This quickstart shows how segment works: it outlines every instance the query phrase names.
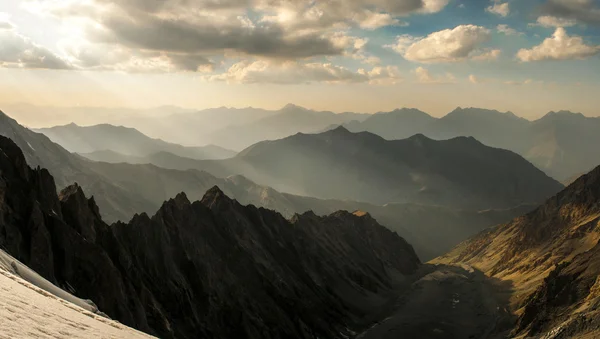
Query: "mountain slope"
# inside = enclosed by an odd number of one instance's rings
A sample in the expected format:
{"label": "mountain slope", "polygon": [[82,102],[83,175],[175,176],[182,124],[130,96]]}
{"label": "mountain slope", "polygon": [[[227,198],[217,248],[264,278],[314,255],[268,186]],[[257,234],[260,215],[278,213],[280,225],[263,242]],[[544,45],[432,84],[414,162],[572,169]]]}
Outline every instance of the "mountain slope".
{"label": "mountain slope", "polygon": [[347,337],[352,329],[369,325],[369,316],[385,305],[405,276],[415,272],[420,263],[411,246],[398,236],[381,226],[366,213],[338,212],[324,218],[308,213],[286,220],[280,214],[251,206],[243,206],[227,197],[216,187],[208,191],[202,200],[191,204],[183,193],[166,202],[152,218],[145,214],[135,216],[128,224],[118,223],[110,227],[101,220],[94,199],[87,199],[78,185],[70,186],[57,195],[51,175],[44,169],[30,169],[18,147],[8,139],[0,136],[0,179],[4,194],[0,195],[0,246],[48,280],[75,293],[78,297],[94,301],[102,311],[123,323],[163,338],[276,338]]}
{"label": "mountain slope", "polygon": [[135,157],[142,157],[161,152],[168,152],[183,157],[198,159],[224,159],[234,156],[235,152],[213,145],[201,147],[185,147],[180,145],[169,143],[159,139],[153,139],[143,134],[136,129],[106,124],[82,127],[74,124],[35,130],[44,134],[54,142],[62,146],[69,151],[75,153],[90,153],[108,150]]}
{"label": "mountain slope", "polygon": [[533,212],[483,233],[465,242],[446,255],[435,260],[440,263],[468,263],[492,276],[510,282],[514,285],[513,306],[520,318],[512,335],[540,337],[553,332],[553,339],[587,335],[600,335],[597,308],[600,303],[600,294],[595,286],[600,270],[599,252],[600,228],[600,166],[577,180]]}
{"label": "mountain slope", "polygon": [[416,135],[408,139],[389,141],[370,133],[352,133],[342,127],[319,134],[298,134],[281,140],[258,143],[239,153],[235,158],[219,161],[200,161],[197,166],[214,174],[227,175],[241,174],[258,183],[270,186],[280,191],[328,199],[363,201],[378,204],[393,202],[403,203],[408,202],[474,209],[513,207],[520,204],[537,203],[560,190],[562,186],[516,154],[509,151],[487,147],[472,138],[463,137],[442,141],[434,141],[422,135]]}

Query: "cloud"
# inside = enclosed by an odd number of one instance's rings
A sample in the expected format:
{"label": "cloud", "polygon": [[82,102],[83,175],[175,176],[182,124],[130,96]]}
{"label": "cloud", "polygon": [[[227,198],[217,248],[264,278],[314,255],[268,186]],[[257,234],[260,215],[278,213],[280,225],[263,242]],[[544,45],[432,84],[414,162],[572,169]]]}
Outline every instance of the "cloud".
{"label": "cloud", "polygon": [[15,27],[14,26],[10,21],[10,15],[6,14],[8,13],[0,12],[0,30],[11,30]]}
{"label": "cloud", "polygon": [[0,67],[17,68],[50,69],[70,69],[71,67],[66,61],[57,56],[52,52],[45,48],[36,44],[29,39],[11,30],[4,29],[0,31]]}
{"label": "cloud", "polygon": [[486,8],[486,12],[501,16],[502,17],[506,17],[510,14],[510,10],[509,3],[502,3],[496,0],[492,5]]}
{"label": "cloud", "polygon": [[[364,61],[375,62],[373,58],[354,46],[340,44],[340,35],[346,35],[354,28],[372,30],[387,26],[406,26],[407,22],[400,20],[408,15],[440,12],[450,0],[331,0],[325,1],[303,0],[59,0],[23,0],[25,8],[36,14],[52,16],[77,27],[68,31],[79,31],[83,33],[78,39],[85,38],[84,42],[62,41],[63,45],[84,44],[86,51],[71,48],[68,58],[79,67],[105,68],[126,70],[133,69],[184,71],[204,70],[214,59],[231,58],[261,58],[282,61],[295,61],[334,56],[347,56],[362,52]],[[114,50],[105,53],[102,49]],[[101,55],[109,59],[102,61]],[[84,59],[76,60],[79,55]]]}
{"label": "cloud", "polygon": [[569,19],[561,18],[550,16],[541,16],[537,18],[537,22],[534,24],[529,24],[529,26],[539,26],[548,28],[553,27],[569,27],[577,25],[577,21],[573,19]]}
{"label": "cloud", "polygon": [[350,83],[393,84],[401,81],[400,73],[396,67],[375,67],[369,71],[361,69],[356,72],[346,68],[328,63],[305,63],[294,61],[277,62],[266,60],[243,60],[233,65],[224,73],[206,76],[204,79],[210,81],[224,81],[230,83],[250,84],[257,83],[288,84],[317,83],[327,83],[331,84]]}
{"label": "cloud", "polygon": [[533,80],[531,79],[525,79],[527,80],[517,81],[512,80],[510,81],[504,81],[503,84],[508,85],[514,86],[518,86],[529,85],[533,83]]}
{"label": "cloud", "polygon": [[542,11],[545,15],[568,20],[573,20],[587,24],[600,25],[600,7],[598,2],[594,0],[549,0],[542,6]]}
{"label": "cloud", "polygon": [[564,28],[558,27],[551,38],[546,38],[541,44],[530,49],[522,49],[517,52],[517,57],[520,61],[525,62],[548,60],[558,60],[583,59],[600,53],[600,46],[586,45],[582,38],[578,36],[569,36]]}
{"label": "cloud", "polygon": [[499,24],[496,28],[499,34],[500,33],[508,36],[515,35],[524,35],[524,33],[518,31],[512,28],[505,24]]}
{"label": "cloud", "polygon": [[428,69],[421,67],[417,67],[414,71],[418,82],[425,84],[441,84],[456,83],[456,78],[451,73],[447,73],[443,75],[437,76],[432,75]]}
{"label": "cloud", "polygon": [[475,61],[490,61],[497,60],[501,54],[502,52],[501,50],[497,49],[494,49],[490,50],[479,52],[471,56],[471,59]]}
{"label": "cloud", "polygon": [[511,86],[519,86],[535,84],[543,84],[543,81],[533,81],[532,79],[518,80],[504,80],[493,78],[484,78],[478,77],[472,74],[468,78],[470,83],[479,85],[482,84],[487,84],[489,83],[506,85]]}
{"label": "cloud", "polygon": [[464,61],[474,56],[480,55],[482,51],[478,49],[480,45],[490,40],[491,35],[489,30],[481,26],[469,25],[460,25],[453,29],[448,29],[432,33],[424,38],[417,38],[406,35],[398,37],[395,45],[386,46],[405,56],[403,57],[410,61],[425,63],[443,63]]}
{"label": "cloud", "polygon": [[486,83],[491,81],[491,79],[481,78],[471,74],[468,78],[469,82],[473,84],[481,84]]}

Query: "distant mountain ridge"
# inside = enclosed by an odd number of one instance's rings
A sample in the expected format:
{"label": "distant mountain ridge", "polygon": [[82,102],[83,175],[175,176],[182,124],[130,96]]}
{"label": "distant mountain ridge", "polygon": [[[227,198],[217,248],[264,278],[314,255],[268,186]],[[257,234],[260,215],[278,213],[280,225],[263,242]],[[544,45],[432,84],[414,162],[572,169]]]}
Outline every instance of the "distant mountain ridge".
{"label": "distant mountain ridge", "polygon": [[183,157],[195,159],[224,159],[234,156],[235,152],[213,145],[198,147],[187,147],[148,137],[135,129],[121,126],[115,126],[108,124],[89,126],[79,126],[75,124],[39,129],[35,131],[45,134],[54,142],[64,147],[70,152],[84,154],[98,152],[113,151],[124,155],[136,157],[145,157],[160,152],[168,152]]}
{"label": "distant mountain ridge", "polygon": [[510,112],[503,113],[498,111],[475,108],[458,108],[441,118],[434,118],[421,111],[404,109],[375,114],[361,122],[352,122],[345,125],[352,132],[369,131],[390,140],[403,139],[419,133],[441,140],[461,136],[472,136],[486,145],[507,149],[518,153],[551,176],[560,181],[567,180],[575,175],[589,171],[600,162],[600,152],[593,146],[600,141],[600,118],[592,118],[566,111],[551,112],[533,122],[519,117]]}
{"label": "distant mountain ridge", "polygon": [[414,203],[465,208],[505,208],[542,201],[562,188],[561,184],[552,179],[515,153],[485,146],[473,138],[462,137],[441,141],[432,140],[421,134],[402,140],[387,140],[369,132],[353,133],[341,126],[333,130],[318,134],[298,134],[280,140],[260,142],[244,150],[233,158],[219,161],[197,161],[195,167],[217,175],[230,175],[241,174],[258,183],[270,186],[279,191],[327,199],[362,201],[376,204],[413,202]]}

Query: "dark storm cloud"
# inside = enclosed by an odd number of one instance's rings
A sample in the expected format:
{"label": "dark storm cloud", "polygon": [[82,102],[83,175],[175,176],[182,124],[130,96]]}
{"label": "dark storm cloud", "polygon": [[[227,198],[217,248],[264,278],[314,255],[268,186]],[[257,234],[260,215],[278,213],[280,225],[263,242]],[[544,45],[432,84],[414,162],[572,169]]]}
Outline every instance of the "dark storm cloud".
{"label": "dark storm cloud", "polygon": [[543,13],[549,15],[561,18],[578,20],[578,22],[596,25],[600,25],[600,6],[598,2],[594,2],[591,0],[550,0],[542,6]]}
{"label": "dark storm cloud", "polygon": [[185,21],[164,19],[151,15],[144,14],[138,16],[133,20],[127,17],[115,16],[106,18],[103,23],[110,33],[96,36],[100,41],[121,44],[133,48],[182,53],[212,53],[225,50],[232,50],[250,55],[280,58],[301,58],[319,55],[330,55],[341,54],[342,50],[334,46],[331,41],[316,34],[300,36],[293,38],[286,38],[283,30],[275,25],[264,27],[249,28],[239,25],[229,25],[220,27],[215,25],[192,24]]}

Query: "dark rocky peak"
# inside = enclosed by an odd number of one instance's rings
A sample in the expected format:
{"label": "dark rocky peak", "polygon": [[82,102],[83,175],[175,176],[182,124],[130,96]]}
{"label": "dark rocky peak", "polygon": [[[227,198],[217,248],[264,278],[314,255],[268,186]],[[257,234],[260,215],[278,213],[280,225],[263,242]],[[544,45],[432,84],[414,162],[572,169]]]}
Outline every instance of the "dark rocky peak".
{"label": "dark rocky peak", "polygon": [[200,202],[203,205],[210,209],[217,210],[221,209],[227,206],[228,207],[232,205],[235,201],[230,198],[217,186],[214,186],[206,192]]}
{"label": "dark rocky peak", "polygon": [[9,192],[13,191],[13,194],[26,195],[29,197],[29,202],[39,201],[39,207],[46,213],[52,213],[60,216],[60,208],[56,191],[54,179],[46,169],[37,168],[33,170],[28,166],[24,155],[20,148],[10,139],[0,135],[0,180],[5,181],[5,186],[12,186],[4,188]]}
{"label": "dark rocky peak", "polygon": [[0,169],[2,169],[3,174],[9,176],[18,176],[25,178],[28,174],[28,166],[23,153],[19,147],[10,139],[2,136],[0,136]]}
{"label": "dark rocky peak", "polygon": [[97,227],[103,224],[100,217],[99,210],[93,198],[87,199],[81,187],[76,183],[65,188],[60,192],[59,197],[61,204],[61,209],[65,222],[72,227],[87,240],[94,243],[96,240]]}
{"label": "dark rocky peak", "polygon": [[[151,218],[150,217],[147,213],[143,212],[144,213],[136,213],[129,222],[129,225],[134,225],[147,224],[151,222]],[[120,221],[114,224],[123,227],[127,227],[127,224],[124,223]]]}
{"label": "dark rocky peak", "polygon": [[[176,215],[178,216],[184,213],[188,210],[191,205],[191,203],[184,192],[180,192],[182,193],[177,194],[175,198],[170,199],[164,203],[156,214],[150,219],[159,219],[167,217],[172,218]],[[143,215],[139,215],[137,222],[142,222],[146,217]]]}

